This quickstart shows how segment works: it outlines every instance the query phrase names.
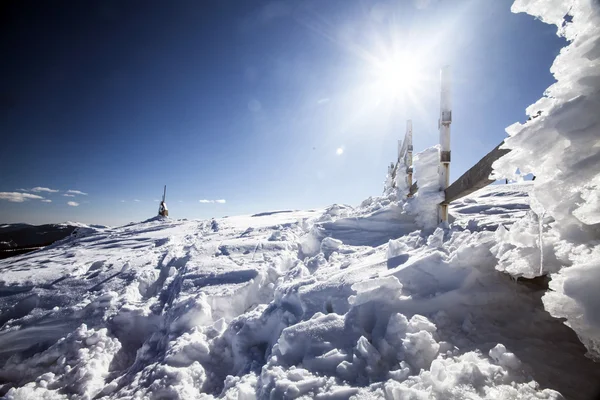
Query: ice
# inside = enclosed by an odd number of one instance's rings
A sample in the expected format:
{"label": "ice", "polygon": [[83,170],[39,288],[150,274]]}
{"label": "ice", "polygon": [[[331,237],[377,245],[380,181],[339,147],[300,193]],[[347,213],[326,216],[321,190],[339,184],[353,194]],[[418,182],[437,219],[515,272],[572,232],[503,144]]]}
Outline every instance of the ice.
{"label": "ice", "polygon": [[498,260],[497,269],[508,273],[515,277],[532,278],[559,271],[562,262],[555,255],[555,246],[559,245],[561,241],[556,232],[549,228],[536,213],[529,211],[523,218],[516,222],[507,229],[500,225],[496,232],[497,244],[492,250]]}
{"label": "ice", "polygon": [[[517,276],[532,276],[551,273],[553,290],[544,297],[545,306],[553,315],[566,318],[566,323],[577,331],[593,356],[600,357],[599,320],[591,314],[598,304],[595,296],[580,296],[573,291],[568,291],[569,286],[578,287],[579,273],[585,271],[587,281],[598,286],[600,275],[594,271],[599,266],[577,257],[581,246],[586,246],[591,253],[600,239],[600,199],[598,195],[600,188],[600,115],[597,111],[600,107],[600,9],[595,1],[530,0],[516,0],[512,8],[513,12],[526,12],[547,23],[557,25],[558,33],[570,42],[556,58],[550,70],[557,81],[547,89],[543,97],[526,110],[531,119],[524,124],[516,123],[506,129],[509,136],[505,141],[505,147],[513,150],[494,164],[495,177],[514,177],[517,167],[522,174],[533,173],[536,177],[532,194],[532,210],[541,218],[547,216],[553,219],[545,232],[540,234],[543,249],[533,244],[511,250],[514,256],[505,256],[500,260],[504,270]],[[515,261],[520,265],[510,268],[507,263]]]}

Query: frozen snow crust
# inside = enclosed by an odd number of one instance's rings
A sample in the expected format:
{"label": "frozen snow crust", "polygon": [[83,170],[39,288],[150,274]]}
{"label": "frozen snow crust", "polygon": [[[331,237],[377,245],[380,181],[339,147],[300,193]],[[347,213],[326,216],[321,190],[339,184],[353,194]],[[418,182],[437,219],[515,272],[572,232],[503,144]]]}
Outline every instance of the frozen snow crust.
{"label": "frozen snow crust", "polygon": [[[529,211],[509,205],[525,204],[530,185],[495,186],[478,197],[469,197],[453,211],[458,217],[454,230],[419,230],[414,215],[406,213],[407,202],[391,201],[388,197],[372,198],[357,208],[338,205],[319,211],[272,213],[207,221],[155,219],[118,228],[92,228],[45,249],[0,262],[3,283],[0,287],[0,390],[10,399],[90,399],[94,398],[169,399],[290,399],[295,398],[344,399],[455,399],[474,398],[503,399],[550,399],[591,397],[600,368],[584,356],[585,350],[571,330],[543,310],[540,299],[542,291],[517,283],[495,269],[498,219],[509,229]],[[486,220],[479,217],[492,209]]]}
{"label": "frozen snow crust", "polygon": [[513,150],[494,164],[496,177],[512,177],[518,167],[521,173],[532,173],[536,175],[532,192],[532,214],[508,230],[502,229],[498,232],[500,268],[513,275],[530,277],[551,274],[550,290],[543,299],[546,308],[553,316],[566,318],[566,323],[575,330],[588,349],[592,357],[600,358],[600,210],[600,57],[600,2],[592,0],[516,0],[512,7],[513,12],[525,12],[558,27],[558,34],[568,40],[569,44],[563,48],[551,67],[556,82],[548,88],[541,99],[526,109],[531,119],[524,124],[516,123],[506,129],[509,136],[505,141],[505,147]]}

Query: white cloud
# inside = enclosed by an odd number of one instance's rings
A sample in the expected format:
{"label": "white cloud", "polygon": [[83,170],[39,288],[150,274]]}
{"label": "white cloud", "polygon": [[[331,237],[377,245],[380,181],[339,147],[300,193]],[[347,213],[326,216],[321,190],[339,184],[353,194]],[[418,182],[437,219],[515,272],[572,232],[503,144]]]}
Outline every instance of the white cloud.
{"label": "white cloud", "polygon": [[126,201],[125,200],[121,200],[121,203],[125,203]]}
{"label": "white cloud", "polygon": [[76,196],[72,194],[68,194],[66,193],[62,195],[65,197],[74,197]]}
{"label": "white cloud", "polygon": [[80,206],[79,205],[79,203],[73,201],[69,201],[68,203],[67,201],[67,205],[74,207]]}
{"label": "white cloud", "polygon": [[40,201],[47,203],[51,203],[53,201],[49,199],[44,199]]}
{"label": "white cloud", "polygon": [[211,200],[205,199],[201,199],[203,200],[199,200],[199,202],[204,204],[215,203],[223,204],[227,202],[226,201],[225,199]]}
{"label": "white cloud", "polygon": [[78,190],[67,190],[67,193],[75,195],[86,195],[86,196],[89,194],[80,191]]}
{"label": "white cloud", "polygon": [[44,198],[40,196],[27,193],[13,192],[0,192],[0,200],[6,200],[12,202],[23,202],[30,199],[44,199]]}
{"label": "white cloud", "polygon": [[31,189],[31,191],[36,192],[42,192],[55,193],[60,191],[44,187],[35,187]]}
{"label": "white cloud", "polygon": [[336,154],[339,155],[343,154],[344,150],[344,149],[340,147],[340,149],[339,147],[336,151]]}
{"label": "white cloud", "polygon": [[16,191],[28,192],[29,190],[21,188],[15,190],[18,190]]}
{"label": "white cloud", "polygon": [[317,104],[321,105],[322,104],[328,103],[331,100],[328,98],[322,98],[317,101]]}
{"label": "white cloud", "polygon": [[137,199],[132,200],[135,202],[139,202],[142,200]]}

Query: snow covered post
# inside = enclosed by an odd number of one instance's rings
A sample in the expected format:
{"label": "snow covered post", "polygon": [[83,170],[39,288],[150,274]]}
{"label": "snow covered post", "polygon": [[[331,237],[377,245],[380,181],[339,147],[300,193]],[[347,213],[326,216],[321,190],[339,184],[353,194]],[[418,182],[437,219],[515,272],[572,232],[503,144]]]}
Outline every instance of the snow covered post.
{"label": "snow covered post", "polygon": [[398,141],[398,162],[400,162],[402,157],[402,152],[403,142],[400,138]]}
{"label": "snow covered post", "polygon": [[[439,125],[440,143],[440,154],[439,177],[440,189],[443,191],[449,187],[449,170],[451,158],[450,143],[450,126],[452,121],[451,100],[451,87],[450,66],[445,66],[441,71],[441,97]],[[447,223],[448,219],[448,205],[445,201],[439,205],[438,220],[439,223]]]}
{"label": "snow covered post", "polygon": [[[412,129],[412,120],[407,120],[407,127],[405,139],[407,143],[407,149],[406,153],[405,160],[407,171],[407,185],[409,189],[412,186],[413,182],[413,158],[412,154],[413,152]],[[407,196],[411,197],[410,190]]]}

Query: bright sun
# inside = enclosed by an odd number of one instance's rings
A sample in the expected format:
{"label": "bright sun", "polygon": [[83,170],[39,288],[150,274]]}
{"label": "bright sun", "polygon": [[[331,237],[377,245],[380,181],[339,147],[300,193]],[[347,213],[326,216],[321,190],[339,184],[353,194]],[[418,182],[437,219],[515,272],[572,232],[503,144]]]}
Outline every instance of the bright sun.
{"label": "bright sun", "polygon": [[395,97],[409,94],[416,89],[421,79],[421,76],[418,64],[409,55],[402,55],[377,62],[374,66],[375,84],[375,90],[380,95],[385,95]]}

